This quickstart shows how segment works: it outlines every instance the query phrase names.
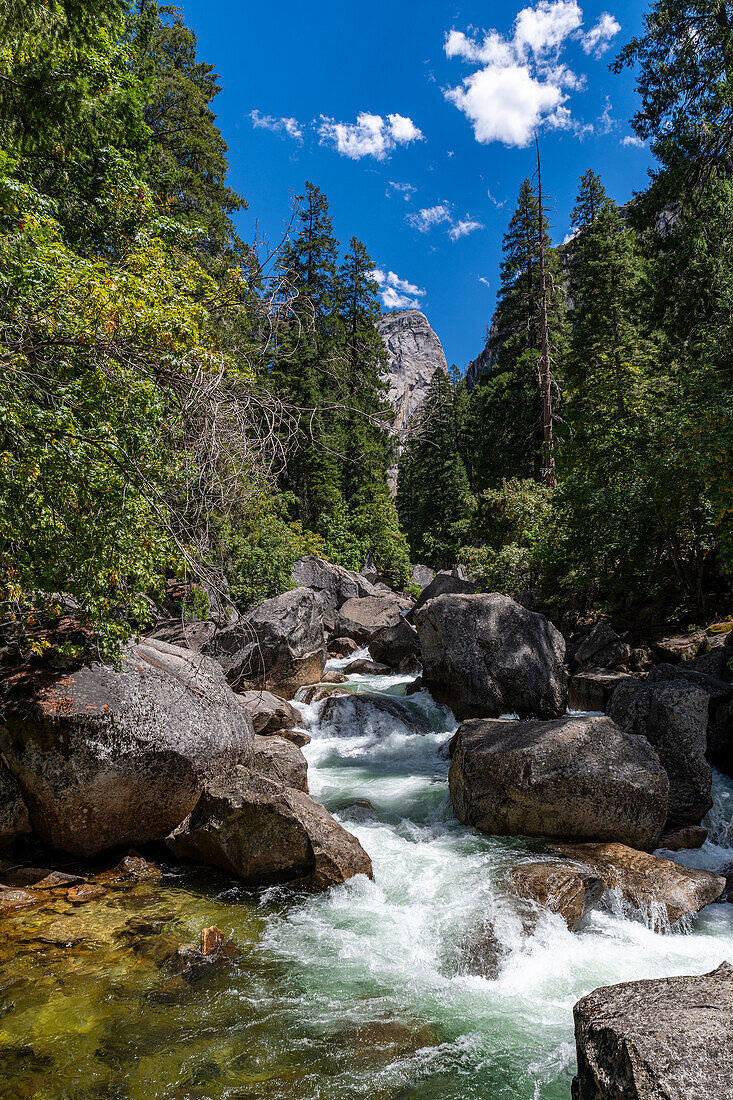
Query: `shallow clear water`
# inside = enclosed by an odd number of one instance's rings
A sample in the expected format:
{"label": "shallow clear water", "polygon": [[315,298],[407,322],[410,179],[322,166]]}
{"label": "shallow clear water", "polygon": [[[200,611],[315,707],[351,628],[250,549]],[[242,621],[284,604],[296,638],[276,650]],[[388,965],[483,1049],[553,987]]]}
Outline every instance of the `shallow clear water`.
{"label": "shallow clear water", "polygon": [[[447,789],[448,762],[441,749],[456,727],[451,715],[421,693],[404,698],[410,722],[371,710],[358,726],[323,724],[323,703],[300,707],[313,742],[307,747],[311,793],[357,835],[373,860],[375,881],[358,878],[324,895],[295,898],[280,889],[249,893],[215,876],[170,870],[161,884],[148,884],[74,912],[88,923],[88,939],[71,949],[39,945],[37,935],[56,914],[32,913],[15,918],[1,945],[0,1096],[62,1097],[281,1098],[285,1100],[470,1100],[568,1100],[574,1067],[572,1007],[579,997],[600,985],[637,978],[708,971],[733,955],[733,905],[714,905],[668,935],[654,933],[644,916],[616,903],[590,914],[580,932],[570,933],[560,917],[544,914],[529,929],[501,891],[506,868],[540,849],[531,843],[482,837],[463,828],[452,818]],[[193,984],[172,977],[160,961],[165,942],[196,939],[202,926],[214,923],[231,933],[242,953],[236,964]],[[728,828],[733,817],[733,783],[716,774],[710,839],[702,851],[674,856],[681,862],[718,869],[733,863]],[[490,924],[495,937],[496,977],[489,979],[469,972],[470,946]],[[401,696],[411,677],[356,677],[347,685],[350,691]],[[135,939],[142,919],[155,927],[155,935]]]}

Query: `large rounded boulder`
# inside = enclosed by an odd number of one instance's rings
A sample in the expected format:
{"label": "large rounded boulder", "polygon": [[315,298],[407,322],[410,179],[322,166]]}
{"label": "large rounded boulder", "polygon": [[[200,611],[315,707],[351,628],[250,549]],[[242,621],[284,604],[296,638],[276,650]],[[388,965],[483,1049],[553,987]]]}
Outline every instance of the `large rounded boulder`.
{"label": "large rounded boulder", "polygon": [[338,637],[351,637],[361,645],[368,645],[378,633],[386,628],[396,626],[402,618],[401,600],[389,593],[380,595],[350,599],[344,603],[340,610],[336,623],[335,632]]}
{"label": "large rounded boulder", "polygon": [[574,1010],[578,1071],[572,1086],[572,1100],[733,1100],[731,1065],[733,1058],[733,967],[725,962],[710,974],[642,980],[599,988],[577,1003]]}
{"label": "large rounded boulder", "polygon": [[224,779],[207,787],[192,813],[167,839],[168,846],[175,856],[218,868],[239,878],[248,885],[295,884],[301,888],[319,890],[337,885],[358,874],[372,875],[371,861],[357,839],[343,828],[325,809],[308,795],[241,766]]}
{"label": "large rounded boulder", "polygon": [[421,647],[424,683],[437,700],[449,706],[458,717],[486,716],[497,717],[505,713],[516,713],[521,717],[555,718],[565,713],[568,697],[567,679],[564,667],[565,643],[561,634],[543,615],[526,609],[505,595],[493,593],[477,595],[440,595],[413,612]]}
{"label": "large rounded boulder", "polygon": [[708,715],[708,696],[700,687],[683,680],[665,682],[637,683],[630,681],[620,684],[611,696],[608,706],[608,714],[626,733],[643,736],[652,744],[669,778],[670,794],[668,829],[699,824],[712,806],[712,770],[706,758]]}
{"label": "large rounded boulder", "polygon": [[618,841],[638,849],[653,850],[667,818],[669,783],[654,751],[645,739],[625,734],[607,717],[567,717],[555,721],[470,720],[463,723],[456,736],[449,776],[451,801],[459,821],[492,835],[549,837],[593,841]]}
{"label": "large rounded boulder", "polygon": [[318,594],[311,589],[301,587],[261,603],[251,610],[246,619],[217,633],[203,648],[203,652],[215,658],[223,668],[230,683],[237,690],[264,689],[284,698],[291,699],[300,687],[319,682],[325,666],[326,655],[322,604]]}
{"label": "large rounded boulder", "polygon": [[299,559],[292,568],[292,580],[295,585],[311,589],[319,594],[326,629],[330,632],[334,629],[339,610],[346,601],[352,599],[373,596],[377,594],[375,587],[365,576],[328,562],[316,556],[306,556]]}
{"label": "large rounded boulder", "polygon": [[163,838],[193,810],[207,780],[229,772],[235,765],[251,763],[254,732],[249,714],[228,685],[217,662],[157,640],[129,646],[121,656],[119,669],[98,662],[65,672],[27,666],[8,673],[3,684],[3,719],[0,728],[0,744],[10,769],[20,785],[34,831],[52,848],[83,857],[114,847],[138,845]]}

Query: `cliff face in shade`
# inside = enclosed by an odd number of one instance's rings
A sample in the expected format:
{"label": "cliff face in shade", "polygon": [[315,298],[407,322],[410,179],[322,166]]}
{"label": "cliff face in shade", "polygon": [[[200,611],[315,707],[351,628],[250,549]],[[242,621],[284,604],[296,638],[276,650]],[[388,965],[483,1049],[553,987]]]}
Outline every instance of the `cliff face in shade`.
{"label": "cliff face in shade", "polygon": [[389,358],[382,376],[389,386],[389,400],[394,410],[394,429],[400,436],[404,433],[411,417],[422,403],[435,370],[439,368],[447,369],[446,357],[438,337],[422,312],[413,309],[392,312],[383,316],[377,326],[388,353]]}
{"label": "cliff face in shade", "polygon": [[489,372],[490,368],[494,365],[496,354],[494,350],[490,348],[489,341],[494,338],[496,331],[495,321],[492,325],[485,347],[477,357],[469,363],[466,374],[466,387],[469,393],[473,392],[477,385],[481,377]]}

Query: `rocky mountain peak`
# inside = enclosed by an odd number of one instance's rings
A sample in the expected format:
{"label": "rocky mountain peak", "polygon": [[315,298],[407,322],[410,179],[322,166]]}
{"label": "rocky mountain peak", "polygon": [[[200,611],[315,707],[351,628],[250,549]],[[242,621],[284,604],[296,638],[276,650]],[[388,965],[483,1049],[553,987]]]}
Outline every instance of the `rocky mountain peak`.
{"label": "rocky mountain peak", "polygon": [[423,401],[433,375],[438,367],[447,370],[447,361],[440,341],[423,313],[415,309],[408,309],[385,314],[376,325],[389,355],[382,377],[389,385],[389,400],[395,412],[394,428],[399,434],[404,432],[412,416]]}

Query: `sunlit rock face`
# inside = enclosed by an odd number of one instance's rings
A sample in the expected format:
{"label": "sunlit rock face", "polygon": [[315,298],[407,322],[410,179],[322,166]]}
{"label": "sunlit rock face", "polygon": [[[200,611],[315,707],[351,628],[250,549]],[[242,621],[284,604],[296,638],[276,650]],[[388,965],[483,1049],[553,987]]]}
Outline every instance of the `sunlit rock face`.
{"label": "sunlit rock face", "polygon": [[438,367],[447,370],[447,361],[440,341],[422,312],[413,309],[389,313],[383,316],[377,326],[386,348],[389,358],[382,376],[389,386],[389,400],[395,412],[394,427],[399,432],[403,432],[412,416],[422,403],[433,375]]}
{"label": "sunlit rock face", "polygon": [[[422,404],[433,375],[438,368],[447,369],[447,362],[440,340],[421,311],[411,309],[384,314],[377,325],[389,357],[381,377],[389,385],[388,399],[394,411],[393,429],[401,439],[405,438],[410,419]],[[396,493],[397,471],[392,468],[389,479],[392,491]]]}

